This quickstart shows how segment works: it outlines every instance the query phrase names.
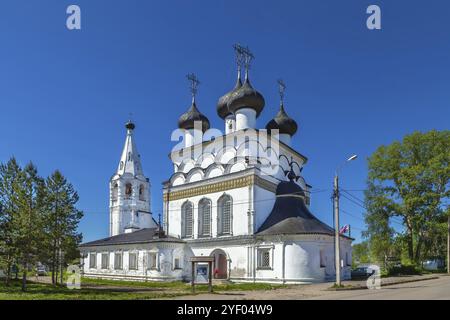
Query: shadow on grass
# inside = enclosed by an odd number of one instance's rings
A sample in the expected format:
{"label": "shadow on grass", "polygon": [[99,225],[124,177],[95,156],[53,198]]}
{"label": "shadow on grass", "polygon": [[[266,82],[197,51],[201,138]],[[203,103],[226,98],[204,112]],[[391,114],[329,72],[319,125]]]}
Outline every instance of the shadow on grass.
{"label": "shadow on grass", "polygon": [[[38,300],[45,299],[58,300],[62,299],[66,300],[82,300],[86,299],[90,300],[131,299],[154,299],[175,297],[185,295],[192,295],[191,287],[189,283],[181,282],[142,282],[92,279],[82,278],[81,289],[77,289],[71,290],[64,286],[54,286],[48,283],[33,282],[33,280],[27,282],[27,291],[22,293],[20,280],[12,280],[9,287],[5,286],[4,282],[0,282],[0,300],[27,299],[33,299]],[[213,291],[217,293],[233,295],[241,295],[237,292],[233,293],[233,291],[273,290],[281,288],[289,287],[285,285],[279,285],[259,283],[231,283],[229,284],[218,284],[213,286]],[[196,285],[196,294],[208,292],[208,285]]]}
{"label": "shadow on grass", "polygon": [[16,299],[45,300],[49,299],[52,300],[95,300],[99,299],[102,300],[119,299],[123,300],[128,299],[134,299],[138,300],[145,299],[153,299],[169,297],[173,297],[181,295],[186,295],[186,292],[181,293],[173,292],[162,292],[163,289],[151,288],[84,288],[71,290],[62,286],[54,286],[50,284],[45,284],[29,282],[27,284],[27,291],[23,292],[21,288],[21,282],[13,280],[9,286],[7,286],[3,283],[0,284],[0,300],[18,300]]}

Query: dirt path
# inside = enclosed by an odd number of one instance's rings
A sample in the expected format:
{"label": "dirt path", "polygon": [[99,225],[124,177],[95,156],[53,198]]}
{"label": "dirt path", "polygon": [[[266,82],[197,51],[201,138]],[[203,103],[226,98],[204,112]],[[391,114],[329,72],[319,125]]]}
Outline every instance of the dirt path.
{"label": "dirt path", "polygon": [[[272,290],[262,291],[264,290],[254,291],[238,291],[218,292],[211,294],[207,293],[190,296],[180,296],[171,299],[182,300],[288,300],[311,299],[337,299],[341,296],[351,296],[355,297],[362,294],[366,295],[380,290],[367,290],[365,285],[365,281],[344,281],[343,284],[361,289],[355,290],[343,290],[337,291],[329,290],[333,283],[322,283],[306,285],[298,285]],[[411,282],[416,282],[420,284],[422,282],[435,281],[438,283],[446,280],[450,277],[441,276],[436,280],[436,275],[429,276],[416,276],[394,277],[386,278],[382,279],[382,289],[385,285],[388,291],[388,288],[395,287],[394,283],[400,283],[397,285],[404,285]]]}
{"label": "dirt path", "polygon": [[[177,288],[165,288],[138,286],[91,284],[82,284],[82,288],[118,292],[143,293],[154,292],[184,294],[170,299],[183,300],[288,300],[311,299],[339,299],[339,297],[349,297],[366,296],[371,295],[371,291],[380,293],[380,290],[367,290],[365,281],[344,281],[343,285],[360,289],[356,290],[345,290],[335,291],[329,290],[333,283],[321,283],[305,285],[293,285],[286,288],[280,288],[272,290],[236,291],[216,292],[212,294],[204,293],[193,295]],[[427,275],[425,276],[411,276],[384,278],[382,280],[382,286],[386,286],[386,288],[394,287],[398,285],[419,281],[424,283],[433,279],[438,283],[440,279],[449,280],[450,278],[443,275]],[[30,281],[36,281],[42,283],[51,283],[51,277],[46,277],[30,278]],[[439,279],[434,279],[439,276]]]}

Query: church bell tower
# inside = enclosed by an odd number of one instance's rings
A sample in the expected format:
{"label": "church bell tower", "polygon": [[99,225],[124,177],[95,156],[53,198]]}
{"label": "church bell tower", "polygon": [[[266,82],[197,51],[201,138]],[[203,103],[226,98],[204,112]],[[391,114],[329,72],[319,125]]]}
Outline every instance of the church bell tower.
{"label": "church bell tower", "polygon": [[117,170],[110,181],[110,236],[113,236],[124,233],[129,233],[144,228],[151,228],[157,226],[150,211],[150,184],[149,179],[144,176],[142,168],[140,156],[137,150],[133,135],[135,127],[134,123],[128,121],[125,126],[127,131],[125,143]]}

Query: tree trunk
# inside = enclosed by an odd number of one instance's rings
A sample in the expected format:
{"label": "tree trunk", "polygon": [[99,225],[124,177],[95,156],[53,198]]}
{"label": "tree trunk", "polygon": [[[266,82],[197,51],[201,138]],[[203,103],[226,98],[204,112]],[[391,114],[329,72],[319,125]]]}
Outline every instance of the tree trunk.
{"label": "tree trunk", "polygon": [[24,263],[24,268],[22,278],[22,290],[24,293],[27,289],[27,263]]}
{"label": "tree trunk", "polygon": [[59,249],[55,248],[56,255],[55,270],[54,268],[55,272],[55,284],[58,285],[59,268],[59,257],[58,250]]}
{"label": "tree trunk", "polygon": [[8,262],[7,267],[7,272],[5,280],[5,285],[8,286],[10,285],[11,273],[11,262]]}
{"label": "tree trunk", "polygon": [[408,245],[408,256],[410,260],[410,261],[414,261],[414,250],[413,237],[412,230],[408,228],[408,241],[407,239]]}
{"label": "tree trunk", "polygon": [[415,254],[414,261],[418,266],[420,263],[421,255],[421,251],[423,242],[422,239],[423,239],[421,235],[420,237],[417,244]]}
{"label": "tree trunk", "polygon": [[55,274],[55,270],[56,264],[55,265],[56,258],[55,250],[56,252],[55,246],[56,248],[56,246],[54,242],[53,248],[53,252],[52,255],[53,253],[52,266],[52,284],[55,285],[56,283]]}
{"label": "tree trunk", "polygon": [[63,285],[63,259],[61,247],[60,249],[60,284]]}

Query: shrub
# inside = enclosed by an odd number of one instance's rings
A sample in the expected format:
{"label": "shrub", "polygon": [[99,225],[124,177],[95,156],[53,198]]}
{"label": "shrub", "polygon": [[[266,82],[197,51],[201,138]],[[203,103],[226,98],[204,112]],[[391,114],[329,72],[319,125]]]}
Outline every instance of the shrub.
{"label": "shrub", "polygon": [[403,265],[399,266],[394,266],[390,267],[387,271],[388,276],[408,275],[419,275],[422,273],[421,270],[414,265]]}

